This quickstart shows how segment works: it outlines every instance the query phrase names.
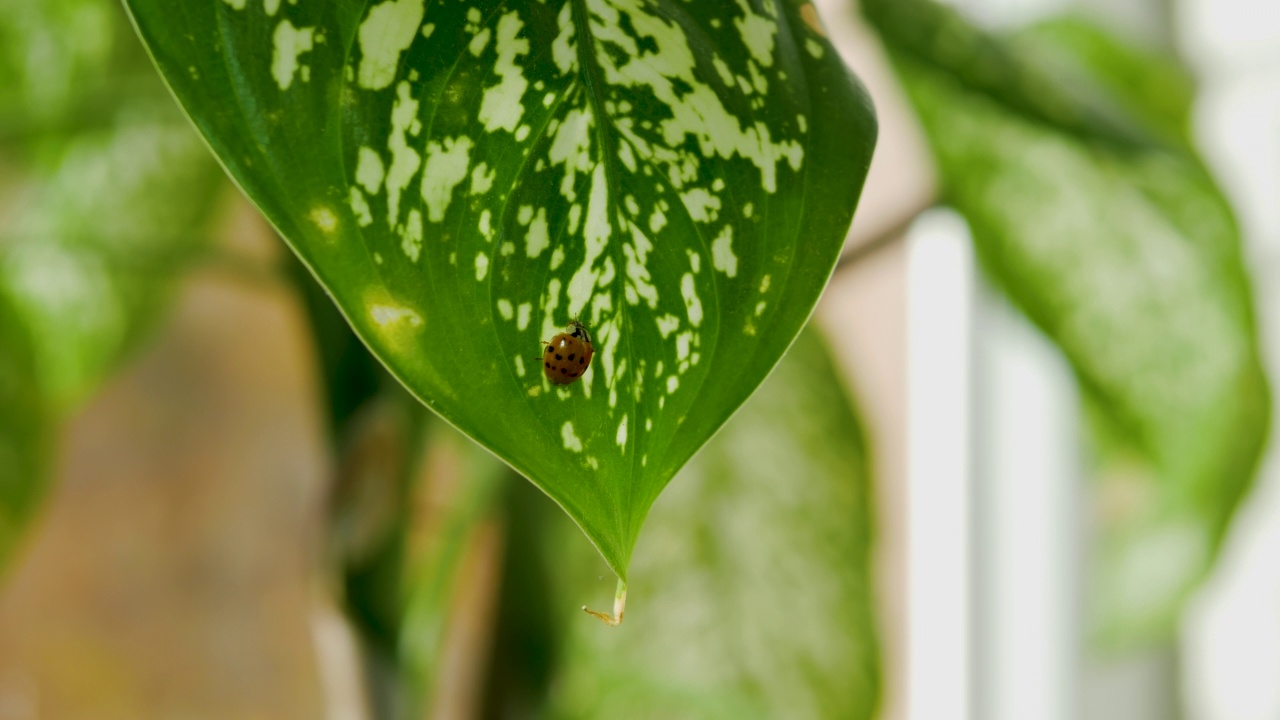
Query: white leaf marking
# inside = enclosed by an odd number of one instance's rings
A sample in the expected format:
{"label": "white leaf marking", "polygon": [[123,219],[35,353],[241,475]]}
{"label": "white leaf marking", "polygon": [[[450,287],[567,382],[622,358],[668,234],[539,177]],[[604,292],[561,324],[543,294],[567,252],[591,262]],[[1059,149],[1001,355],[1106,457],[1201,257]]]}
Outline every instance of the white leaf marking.
{"label": "white leaf marking", "polygon": [[727,224],[712,243],[712,258],[715,269],[720,271],[731,278],[736,277],[738,265],[738,259],[732,249],[733,227]]}
{"label": "white leaf marking", "polygon": [[431,222],[441,222],[451,201],[453,191],[467,176],[470,152],[474,144],[469,137],[445,138],[442,143],[429,142],[426,149],[426,165],[423,171],[421,193],[428,210],[428,217]]}
{"label": "white leaf marking", "polygon": [[582,452],[583,448],[581,439],[577,437],[572,422],[565,422],[561,431],[563,444],[566,449],[576,453]]}
{"label": "white leaf marking", "polygon": [[295,28],[289,20],[285,19],[277,25],[273,38],[273,54],[271,70],[274,79],[281,90],[286,90],[291,86],[295,74],[299,67],[299,56],[312,50],[314,28]]}
{"label": "white leaf marking", "polygon": [[361,60],[358,73],[359,85],[365,89],[376,90],[388,87],[395,78],[401,53],[408,49],[418,31],[424,15],[423,0],[390,0],[372,8],[359,29],[358,36],[361,52]]}
{"label": "white leaf marking", "polygon": [[517,63],[517,58],[529,53],[529,41],[518,37],[523,24],[516,12],[512,11],[504,15],[498,22],[496,46],[498,55],[494,70],[500,77],[499,83],[485,90],[478,116],[487,131],[494,132],[499,129],[514,133],[523,113],[522,97],[528,86],[521,67]]}
{"label": "white leaf marking", "polygon": [[697,294],[693,274],[687,273],[682,276],[681,287],[682,296],[685,302],[689,320],[692,325],[696,327],[700,326],[703,316],[703,308],[699,297]]}

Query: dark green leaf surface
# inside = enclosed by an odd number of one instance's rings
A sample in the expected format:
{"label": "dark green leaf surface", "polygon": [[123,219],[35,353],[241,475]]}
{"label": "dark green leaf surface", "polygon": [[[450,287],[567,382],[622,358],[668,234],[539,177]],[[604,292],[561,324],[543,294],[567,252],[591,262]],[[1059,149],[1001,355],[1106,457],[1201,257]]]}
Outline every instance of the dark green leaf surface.
{"label": "dark green leaf surface", "polygon": [[[1171,631],[1183,600],[1213,559],[1233,511],[1250,484],[1269,421],[1269,390],[1260,362],[1248,280],[1240,254],[1240,239],[1232,212],[1184,138],[1190,91],[1168,61],[1134,49],[1077,20],[1038,27],[1015,45],[1033,66],[1062,68],[1056,82],[1085,94],[1112,92],[1110,106],[1127,108],[1132,126],[1147,129],[1151,142],[1119,150],[1028,114],[920,57],[921,51],[897,54],[900,71],[933,143],[949,201],[968,218],[985,268],[1066,353],[1113,441],[1104,449],[1097,496],[1101,542],[1093,585],[1095,629],[1109,642],[1155,637]],[[1012,86],[1014,92],[1036,93],[1037,88]]]}
{"label": "dark green leaf surface", "polygon": [[[869,103],[820,32],[812,6],[795,2],[660,2],[580,0],[545,2],[285,2],[127,0],[138,27],[166,79],[227,168],[321,281],[373,353],[426,404],[537,483],[578,522],[621,578],[647,510],[669,479],[759,384],[805,322],[834,264],[870,159],[876,129]],[[541,346],[575,317],[587,323],[597,354],[581,382],[559,389],[542,378]]]}
{"label": "dark green leaf surface", "polygon": [[[654,509],[645,542],[635,556],[633,591],[646,598],[614,632],[575,617],[564,618],[565,642],[552,688],[550,718],[670,719],[835,718],[858,720],[873,717],[879,695],[878,646],[873,616],[870,477],[864,433],[818,333],[807,329],[757,393],[685,469]],[[573,602],[591,589],[600,592],[599,564],[568,548],[553,553],[549,565],[560,579],[559,607],[571,614]]]}

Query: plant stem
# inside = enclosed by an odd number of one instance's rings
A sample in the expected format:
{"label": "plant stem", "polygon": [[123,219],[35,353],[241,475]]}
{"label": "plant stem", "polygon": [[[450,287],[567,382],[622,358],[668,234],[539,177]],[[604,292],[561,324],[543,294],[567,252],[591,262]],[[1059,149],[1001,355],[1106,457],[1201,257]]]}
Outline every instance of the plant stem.
{"label": "plant stem", "polygon": [[590,610],[586,605],[582,606],[582,610],[588,614],[600,620],[611,627],[615,627],[621,624],[625,610],[626,602],[627,587],[625,581],[619,579],[617,584],[612,615],[596,611]]}

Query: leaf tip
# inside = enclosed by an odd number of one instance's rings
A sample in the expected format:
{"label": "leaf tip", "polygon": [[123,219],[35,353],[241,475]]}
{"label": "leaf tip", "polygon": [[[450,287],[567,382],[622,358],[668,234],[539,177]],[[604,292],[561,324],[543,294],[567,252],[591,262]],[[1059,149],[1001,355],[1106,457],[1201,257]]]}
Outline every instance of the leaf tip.
{"label": "leaf tip", "polygon": [[609,614],[591,610],[584,604],[581,609],[587,614],[600,620],[610,627],[616,627],[621,624],[623,619],[625,610],[627,589],[624,581],[619,579],[614,601],[613,613]]}

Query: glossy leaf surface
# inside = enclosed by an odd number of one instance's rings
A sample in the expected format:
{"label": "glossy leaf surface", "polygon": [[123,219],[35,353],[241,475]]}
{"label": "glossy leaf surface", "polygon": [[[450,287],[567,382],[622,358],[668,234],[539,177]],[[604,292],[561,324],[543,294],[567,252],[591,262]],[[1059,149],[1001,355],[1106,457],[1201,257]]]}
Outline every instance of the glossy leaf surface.
{"label": "glossy leaf surface", "polygon": [[[759,384],[806,320],[837,258],[869,161],[876,128],[868,101],[825,40],[811,4],[714,2],[641,1],[296,3],[218,0],[176,4],[162,0],[127,0],[138,28],[169,84],[234,178],[314,272],[374,354],[427,405],[537,483],[578,522],[621,578],[647,509],[670,478]],[[575,317],[587,324],[596,344],[595,360],[578,383],[557,388],[542,377],[541,346]]]}
{"label": "glossy leaf surface", "polygon": [[1094,507],[1101,539],[1091,581],[1093,630],[1106,641],[1123,642],[1167,636],[1186,597],[1213,559],[1235,508],[1250,485],[1269,423],[1270,391],[1260,361],[1252,301],[1233,212],[1192,149],[1186,132],[1192,91],[1175,62],[1133,47],[1080,20],[1059,21],[1028,30],[1011,43],[987,36],[950,14],[946,23],[967,29],[958,34],[1041,72],[1039,85],[995,82],[1011,94],[1040,92],[1073,100],[1060,114],[1085,119],[1089,108],[1107,107],[1137,142],[1118,142],[1113,125],[1080,121],[1072,131],[1000,95],[993,95],[947,58],[984,52],[902,38],[907,29],[888,20],[906,5],[942,9],[916,0],[906,4],[870,3],[867,8],[896,51],[897,63],[934,146],[948,199],[969,220],[984,268],[1063,350],[1077,372],[1103,433]]}

